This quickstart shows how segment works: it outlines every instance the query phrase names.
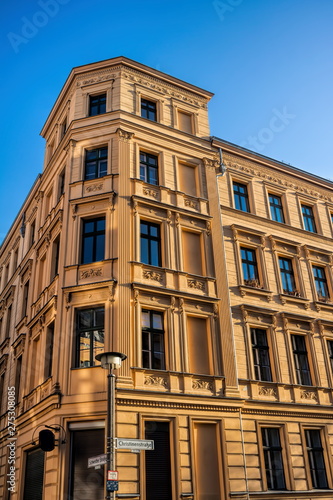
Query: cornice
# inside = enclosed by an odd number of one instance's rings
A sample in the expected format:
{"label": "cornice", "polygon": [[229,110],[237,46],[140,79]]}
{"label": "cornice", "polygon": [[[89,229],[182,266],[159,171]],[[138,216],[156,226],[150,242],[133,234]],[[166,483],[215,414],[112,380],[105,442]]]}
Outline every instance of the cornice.
{"label": "cornice", "polygon": [[293,189],[298,194],[311,196],[320,199],[324,201],[333,202],[333,193],[329,195],[329,189],[325,190],[317,187],[314,189],[309,186],[311,186],[310,182],[306,183],[299,179],[294,182],[288,179],[293,176],[289,172],[284,175],[275,171],[274,165],[271,168],[257,165],[254,160],[241,159],[238,163],[235,163],[234,159],[231,154],[225,153],[225,162],[228,168],[263,179],[284,188]]}

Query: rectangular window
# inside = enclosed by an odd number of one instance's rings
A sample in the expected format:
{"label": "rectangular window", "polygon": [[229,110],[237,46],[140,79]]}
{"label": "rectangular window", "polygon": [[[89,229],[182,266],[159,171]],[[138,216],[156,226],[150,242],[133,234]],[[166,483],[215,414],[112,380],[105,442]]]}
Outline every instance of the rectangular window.
{"label": "rectangular window", "polygon": [[302,205],[301,207],[302,211],[304,227],[305,230],[316,233],[317,232],[316,227],[312,206]]}
{"label": "rectangular window", "polygon": [[267,340],[267,334],[266,330],[254,328],[251,328],[251,333],[252,351],[253,355],[255,376],[256,380],[267,381],[272,381],[272,376],[270,364],[269,352],[269,348]]}
{"label": "rectangular window", "polygon": [[145,421],[145,439],[154,440],[154,450],[145,453],[145,469],[146,491],[146,500],[169,500],[173,499],[172,490],[171,463],[170,434],[170,426],[169,422],[149,421]]}
{"label": "rectangular window", "polygon": [[39,370],[40,364],[39,366],[40,356],[40,336],[39,336],[34,339],[32,343],[32,347],[30,371],[30,391],[32,391],[39,383]]}
{"label": "rectangular window", "polygon": [[333,373],[333,340],[328,340],[327,343],[329,356],[331,368],[332,370],[332,375]]}
{"label": "rectangular window", "polygon": [[30,231],[30,235],[29,248],[34,244],[35,240],[35,231],[36,221],[34,220],[31,224]]}
{"label": "rectangular window", "polygon": [[27,452],[26,453],[25,476],[23,500],[43,500],[44,467],[45,452],[38,448]]}
{"label": "rectangular window", "polygon": [[104,487],[104,467],[97,469],[88,468],[88,459],[94,456],[100,455],[104,453],[104,429],[91,429],[89,430],[79,430],[71,431],[70,471],[69,490],[69,498],[73,500],[89,499],[98,500],[104,500],[105,496]]}
{"label": "rectangular window", "polygon": [[314,278],[318,299],[325,299],[329,297],[329,293],[328,288],[326,277],[325,270],[323,267],[317,266],[312,266]]}
{"label": "rectangular window", "polygon": [[292,334],[291,337],[293,353],[296,375],[297,383],[301,385],[312,385],[310,370],[306,346],[305,337],[301,335]]}
{"label": "rectangular window", "polygon": [[262,428],[262,439],[264,455],[267,486],[268,490],[282,490],[286,489],[282,456],[282,449],[280,441],[279,428]]}
{"label": "rectangular window", "polygon": [[181,111],[178,111],[178,129],[187,133],[191,134],[193,133],[192,122],[192,114]]}
{"label": "rectangular window", "polygon": [[285,222],[283,211],[282,200],[281,202],[281,197],[277,196],[278,195],[269,194],[269,198],[270,210],[272,220],[283,223]]}
{"label": "rectangular window", "polygon": [[44,374],[44,378],[46,379],[52,375],[53,350],[54,342],[54,322],[53,322],[47,327],[46,338],[45,355]]}
{"label": "rectangular window", "polygon": [[9,338],[10,336],[10,332],[12,313],[12,305],[10,305],[7,310],[6,327],[5,338]]}
{"label": "rectangular window", "polygon": [[146,310],[142,310],[142,364],[143,368],[165,370],[165,354],[164,339],[163,318],[163,314],[159,312]]}
{"label": "rectangular window", "polygon": [[104,307],[96,307],[93,308],[78,310],[76,321],[77,326],[76,337],[76,354],[75,367],[80,368],[91,367],[96,365],[95,356],[101,352],[103,352],[104,346]]}
{"label": "rectangular window", "polygon": [[81,264],[83,264],[100,261],[104,259],[105,245],[105,217],[102,217],[94,219],[83,220],[82,235],[82,247]]}
{"label": "rectangular window", "polygon": [[197,190],[196,167],[182,163],[179,163],[179,172],[180,190],[185,193],[192,196],[196,197],[198,195]]}
{"label": "rectangular window", "polygon": [[191,316],[187,316],[186,326],[187,332],[188,354],[189,369],[190,373],[201,374],[211,374],[211,368],[210,355],[207,319],[203,318]]}
{"label": "rectangular window", "polygon": [[221,476],[222,465],[219,451],[221,439],[217,423],[205,423],[193,422],[193,444],[195,476],[195,494],[194,498],[202,500],[216,500],[226,498],[222,491]]}
{"label": "rectangular window", "polygon": [[292,260],[284,257],[279,257],[279,265],[282,284],[283,293],[290,294],[294,294],[296,291],[296,286],[293,268]]}
{"label": "rectangular window", "polygon": [[145,118],[152,121],[157,121],[157,109],[156,102],[150,101],[146,99],[141,99],[141,117]]}
{"label": "rectangular window", "polygon": [[141,262],[145,264],[157,266],[161,266],[161,253],[160,226],[156,224],[145,221],[141,221],[140,226],[140,235],[141,257]]}
{"label": "rectangular window", "polygon": [[145,182],[150,184],[157,185],[158,183],[158,157],[154,155],[142,152],[140,152],[140,179]]}
{"label": "rectangular window", "polygon": [[323,449],[321,441],[320,430],[316,429],[306,429],[305,432],[306,444],[311,476],[312,484],[312,489],[324,489],[328,488],[328,484],[325,466],[324,455]]}
{"label": "rectangular window", "polygon": [[14,253],[13,257],[12,274],[12,276],[15,272],[17,267],[18,257],[18,248],[17,248]]}
{"label": "rectangular window", "polygon": [[64,194],[65,190],[65,169],[60,173],[58,181],[58,202],[63,194]]}
{"label": "rectangular window", "polygon": [[183,255],[184,271],[191,274],[199,275],[203,276],[203,264],[201,244],[201,235],[202,234],[184,230],[182,232],[182,245]]}
{"label": "rectangular window", "polygon": [[15,384],[15,404],[17,404],[20,400],[20,396],[19,398],[20,392],[21,375],[22,369],[22,355],[16,359]]}
{"label": "rectangular window", "polygon": [[106,111],[106,93],[102,94],[93,96],[89,96],[89,116],[94,116],[105,113]]}
{"label": "rectangular window", "polygon": [[247,187],[246,185],[236,182],[233,183],[234,202],[235,208],[242,211],[246,212],[250,212]]}
{"label": "rectangular window", "polygon": [[243,277],[245,285],[254,286],[259,286],[259,280],[258,269],[255,250],[249,249],[250,248],[241,247],[241,257]]}
{"label": "rectangular window", "polygon": [[65,135],[67,130],[67,117],[65,117],[65,118],[61,125],[60,137],[60,141]]}
{"label": "rectangular window", "polygon": [[52,246],[52,250],[51,271],[51,280],[58,274],[59,262],[60,241],[60,235],[58,235],[55,239]]}
{"label": "rectangular window", "polygon": [[26,316],[27,315],[27,311],[29,294],[29,286],[30,284],[29,280],[25,283],[23,291],[22,311],[22,317]]}
{"label": "rectangular window", "polygon": [[91,150],[86,150],[85,157],[85,172],[84,179],[89,180],[99,178],[107,175],[107,165],[108,147],[103,147]]}

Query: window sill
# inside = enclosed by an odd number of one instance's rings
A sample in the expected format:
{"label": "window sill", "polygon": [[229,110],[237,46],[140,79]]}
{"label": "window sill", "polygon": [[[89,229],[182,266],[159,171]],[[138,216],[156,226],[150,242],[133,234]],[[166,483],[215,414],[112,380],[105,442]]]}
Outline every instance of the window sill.
{"label": "window sill", "polygon": [[303,297],[280,293],[279,295],[281,303],[284,305],[288,302],[294,303],[303,304],[305,309],[309,309],[310,307],[310,303],[309,299]]}
{"label": "window sill", "polygon": [[333,311],[333,303],[329,298],[328,301],[316,301],[314,302],[317,312],[319,312],[322,310]]}
{"label": "window sill", "polygon": [[270,291],[263,288],[246,285],[243,285],[243,284],[238,286],[241,296],[244,297],[247,295],[254,295],[265,296],[269,303],[272,299],[273,292]]}

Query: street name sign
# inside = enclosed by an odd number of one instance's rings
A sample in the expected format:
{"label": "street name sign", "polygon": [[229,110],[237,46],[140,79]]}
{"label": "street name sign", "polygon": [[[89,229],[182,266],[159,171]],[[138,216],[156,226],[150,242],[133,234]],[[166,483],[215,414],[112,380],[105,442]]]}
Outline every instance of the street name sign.
{"label": "street name sign", "polygon": [[88,468],[95,467],[99,467],[97,466],[103,465],[107,463],[107,456],[106,454],[102,454],[97,456],[88,458]]}
{"label": "street name sign", "polygon": [[153,440],[127,439],[117,438],[115,439],[116,443],[116,448],[119,449],[140,450],[138,451],[150,450],[154,450],[154,442]]}

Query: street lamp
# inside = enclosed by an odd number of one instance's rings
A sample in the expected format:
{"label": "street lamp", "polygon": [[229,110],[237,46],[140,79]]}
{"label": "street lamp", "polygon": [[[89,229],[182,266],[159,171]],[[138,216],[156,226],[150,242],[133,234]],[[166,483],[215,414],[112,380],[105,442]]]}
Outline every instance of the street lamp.
{"label": "street lamp", "polygon": [[[106,481],[108,478],[108,470],[114,471],[116,466],[115,461],[115,387],[115,376],[112,372],[113,369],[119,369],[122,363],[127,357],[126,355],[118,352],[105,352],[95,356],[96,360],[101,362],[101,367],[108,370],[108,385],[107,383],[108,390],[107,394],[108,398],[107,415],[107,429],[106,446],[107,462]],[[115,491],[107,491],[106,499],[115,499]]]}

